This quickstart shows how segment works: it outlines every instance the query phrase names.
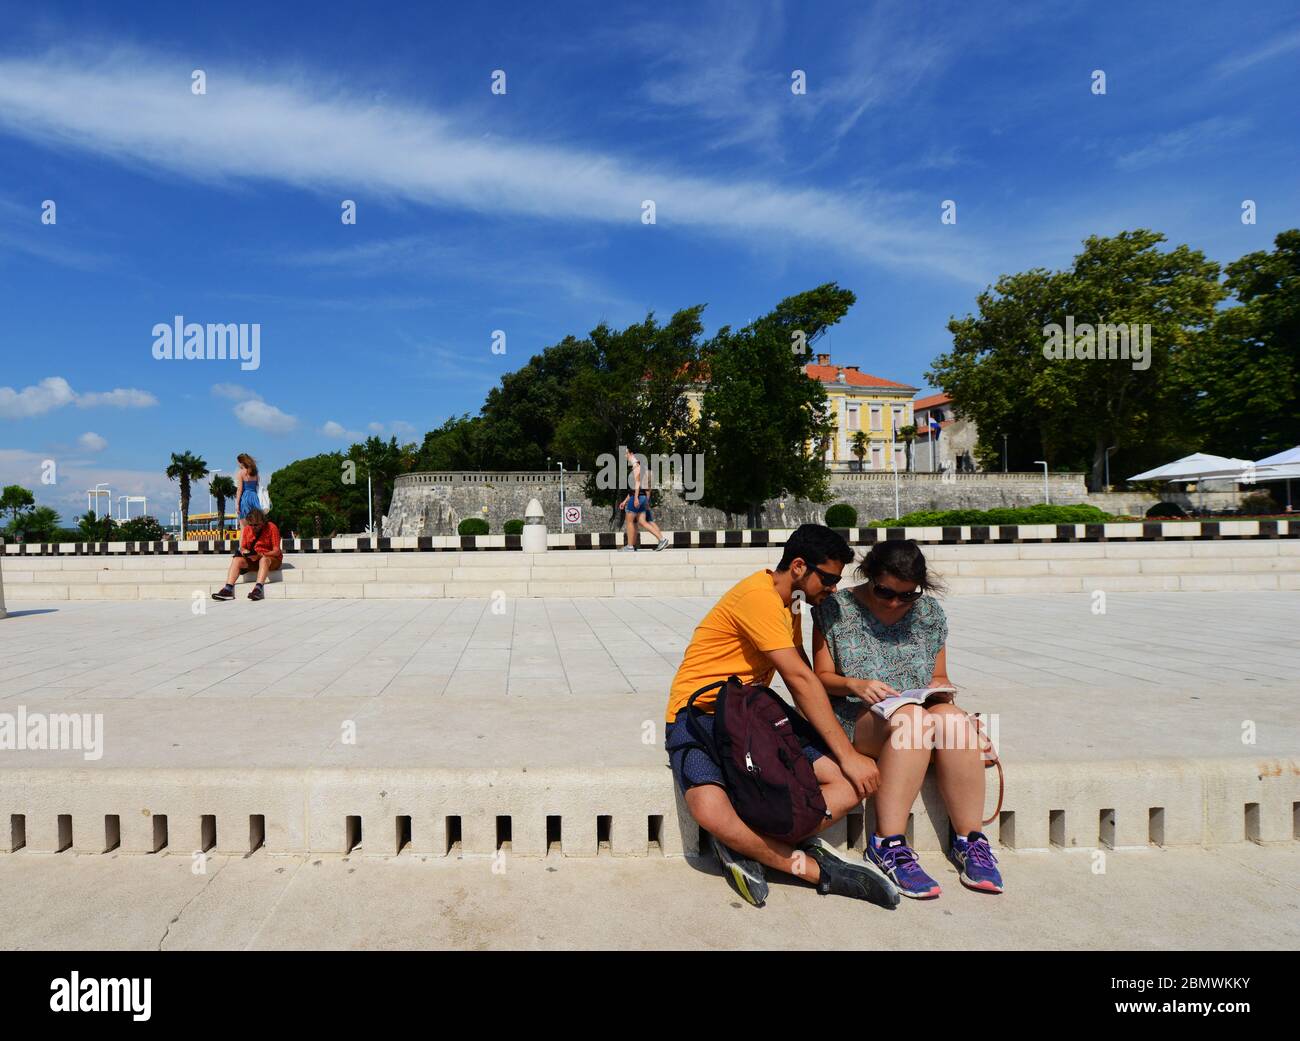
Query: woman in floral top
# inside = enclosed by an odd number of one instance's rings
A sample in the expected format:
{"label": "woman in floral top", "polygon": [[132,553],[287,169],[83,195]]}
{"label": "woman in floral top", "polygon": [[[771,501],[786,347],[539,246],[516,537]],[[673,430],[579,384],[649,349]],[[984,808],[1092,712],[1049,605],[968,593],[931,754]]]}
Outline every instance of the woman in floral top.
{"label": "woman in floral top", "polygon": [[905,837],[906,821],[933,758],[939,789],[949,814],[949,855],[966,887],[1000,894],[1003,884],[986,837],[980,832],[985,786],[981,743],[970,718],[953,704],[951,694],[932,695],[924,705],[905,705],[885,720],[869,711],[871,705],[903,690],[950,685],[946,660],[947,621],[943,609],[931,594],[939,589],[915,540],[878,542],[856,571],[863,584],[835,593],[814,608],[814,668],[830,696],[832,707],[855,748],[877,762],[876,827],[864,856],[892,878],[906,897],[936,898],[942,889],[920,866]]}

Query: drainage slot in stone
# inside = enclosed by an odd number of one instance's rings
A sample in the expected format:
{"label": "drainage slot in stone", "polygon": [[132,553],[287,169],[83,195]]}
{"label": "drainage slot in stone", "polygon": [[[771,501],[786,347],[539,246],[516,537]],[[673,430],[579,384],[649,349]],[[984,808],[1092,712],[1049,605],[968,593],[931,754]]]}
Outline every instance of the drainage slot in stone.
{"label": "drainage slot in stone", "polygon": [[105,853],[112,851],[120,846],[120,815],[105,815]]}
{"label": "drainage slot in stone", "polygon": [[1150,843],[1159,846],[1163,846],[1165,841],[1165,809],[1161,807],[1151,807],[1149,810],[1148,839]]}
{"label": "drainage slot in stone", "polygon": [[1065,810],[1050,810],[1049,815],[1049,840],[1051,844],[1060,847],[1065,847]]}
{"label": "drainage slot in stone", "polygon": [[1293,803],[1293,839],[1300,840],[1300,801]]}
{"label": "drainage slot in stone", "polygon": [[250,815],[249,822],[249,849],[250,853],[254,852],[265,845],[265,815]]}
{"label": "drainage slot in stone", "polygon": [[554,851],[558,853],[562,853],[562,829],[561,822],[562,818],[558,815],[547,815],[546,820],[546,848],[548,853]]}
{"label": "drainage slot in stone", "polygon": [[1113,850],[1115,843],[1115,810],[1111,808],[1102,808],[1099,814],[1099,843]]}
{"label": "drainage slot in stone", "polygon": [[57,852],[61,852],[71,847],[73,842],[72,827],[72,819],[70,814],[60,814],[57,819],[58,843]]}
{"label": "drainage slot in stone", "polygon": [[11,853],[26,846],[25,821],[25,815],[19,814],[12,814],[10,818],[10,840],[9,847]]}
{"label": "drainage slot in stone", "polygon": [[511,847],[511,817],[507,815],[497,815],[496,820],[496,851],[509,851]]}
{"label": "drainage slot in stone", "polygon": [[408,815],[398,815],[396,821],[395,849],[399,854],[412,842],[412,818]]}
{"label": "drainage slot in stone", "polygon": [[360,815],[350,815],[346,817],[345,830],[345,853],[349,854],[361,846],[362,840],[362,823]]}
{"label": "drainage slot in stone", "polygon": [[647,847],[649,851],[658,851],[662,853],[663,815],[650,815],[648,819],[647,840]]}
{"label": "drainage slot in stone", "polygon": [[999,815],[998,827],[999,831],[998,839],[1000,844],[1008,848],[1016,848],[1015,833],[1015,811],[1002,811]]}
{"label": "drainage slot in stone", "polygon": [[1245,837],[1247,841],[1260,842],[1260,808],[1258,803],[1245,803]]}
{"label": "drainage slot in stone", "polygon": [[861,813],[851,813],[846,816],[847,844],[848,849],[853,850],[864,848],[865,815]]}
{"label": "drainage slot in stone", "polygon": [[205,853],[213,849],[216,844],[216,822],[215,815],[201,815],[201,824],[200,850]]}
{"label": "drainage slot in stone", "polygon": [[597,850],[598,854],[602,852],[608,853],[610,849],[612,825],[612,817],[608,815],[598,815],[597,820]]}
{"label": "drainage slot in stone", "polygon": [[462,838],[461,817],[458,815],[446,817],[446,852],[449,854],[460,849]]}
{"label": "drainage slot in stone", "polygon": [[152,816],[153,844],[152,852],[159,853],[168,846],[168,820],[166,815],[157,815]]}

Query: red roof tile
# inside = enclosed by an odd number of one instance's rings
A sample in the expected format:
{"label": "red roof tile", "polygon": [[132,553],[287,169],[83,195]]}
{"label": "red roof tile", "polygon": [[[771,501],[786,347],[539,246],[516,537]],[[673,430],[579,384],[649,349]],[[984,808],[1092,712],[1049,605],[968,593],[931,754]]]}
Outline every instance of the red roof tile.
{"label": "red roof tile", "polygon": [[914,401],[914,410],[930,408],[938,405],[951,403],[951,397],[945,393],[939,393]]}
{"label": "red roof tile", "polygon": [[804,366],[805,373],[810,377],[826,384],[837,384],[840,371],[844,372],[846,384],[852,386],[884,388],[890,388],[903,390],[914,389],[907,385],[836,365],[823,365],[810,363]]}

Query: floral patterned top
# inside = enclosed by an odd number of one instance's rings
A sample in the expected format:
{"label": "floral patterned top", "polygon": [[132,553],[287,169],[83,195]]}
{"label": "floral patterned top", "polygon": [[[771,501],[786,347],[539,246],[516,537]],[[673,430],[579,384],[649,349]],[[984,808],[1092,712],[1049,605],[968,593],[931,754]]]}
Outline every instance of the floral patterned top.
{"label": "floral patterned top", "polygon": [[[937,657],[947,641],[948,628],[944,610],[932,596],[922,596],[898,622],[888,625],[882,622],[847,589],[836,592],[812,608],[813,619],[825,638],[837,673],[847,678],[882,680],[899,691],[930,686]],[[858,715],[861,699],[851,696],[830,698],[837,715]]]}

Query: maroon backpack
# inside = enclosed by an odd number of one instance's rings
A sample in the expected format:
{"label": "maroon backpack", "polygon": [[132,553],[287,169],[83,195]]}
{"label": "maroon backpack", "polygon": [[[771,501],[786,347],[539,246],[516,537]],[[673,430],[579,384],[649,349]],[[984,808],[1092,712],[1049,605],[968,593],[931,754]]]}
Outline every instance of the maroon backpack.
{"label": "maroon backpack", "polygon": [[[728,794],[739,817],[758,833],[794,844],[814,833],[823,824],[828,812],[811,764],[803,753],[803,743],[794,731],[787,705],[771,688],[758,685],[743,685],[735,675],[697,690],[688,701],[686,721],[695,744],[721,768]],[[715,705],[711,740],[698,718],[707,714],[693,706],[700,694],[721,687]]]}

